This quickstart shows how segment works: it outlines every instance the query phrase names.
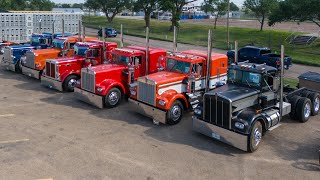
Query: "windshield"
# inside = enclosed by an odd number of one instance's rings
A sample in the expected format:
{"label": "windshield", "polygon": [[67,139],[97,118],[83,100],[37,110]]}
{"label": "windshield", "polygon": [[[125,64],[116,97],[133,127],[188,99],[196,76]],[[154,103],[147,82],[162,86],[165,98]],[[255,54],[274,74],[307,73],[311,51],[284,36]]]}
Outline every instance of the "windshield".
{"label": "windshield", "polygon": [[40,38],[38,37],[32,37],[31,40],[31,44],[40,44]]}
{"label": "windshield", "polygon": [[119,63],[126,64],[130,63],[130,56],[125,56],[117,55],[113,55],[113,60],[115,63]]}
{"label": "windshield", "polygon": [[185,73],[190,73],[190,64],[189,62],[185,62],[172,59],[168,59],[167,62],[167,66],[169,71],[173,71]]}
{"label": "windshield", "polygon": [[82,46],[78,47],[80,46],[74,46],[74,54],[80,56],[85,56],[86,54],[87,49],[88,51],[88,47]]}
{"label": "windshield", "polygon": [[54,47],[55,48],[65,49],[64,48],[64,44],[65,40],[60,40],[56,39],[53,41]]}
{"label": "windshield", "polygon": [[261,74],[257,73],[249,72],[240,70],[230,69],[229,68],[228,75],[228,81],[234,83],[234,82],[243,84],[247,86],[260,87],[262,78]]}

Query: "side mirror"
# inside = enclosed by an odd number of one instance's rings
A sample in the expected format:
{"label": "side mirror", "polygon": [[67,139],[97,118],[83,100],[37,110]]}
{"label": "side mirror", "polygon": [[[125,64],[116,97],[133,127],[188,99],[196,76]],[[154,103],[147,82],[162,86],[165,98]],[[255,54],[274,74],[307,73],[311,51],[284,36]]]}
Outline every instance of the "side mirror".
{"label": "side mirror", "polygon": [[140,62],[139,59],[140,58],[135,58],[135,64],[136,68],[139,67]]}
{"label": "side mirror", "polygon": [[196,69],[196,73],[198,77],[201,77],[202,75],[202,66],[198,65]]}
{"label": "side mirror", "polygon": [[68,42],[67,44],[67,48],[69,51],[70,47],[70,42]]}
{"label": "side mirror", "polygon": [[45,44],[49,44],[49,39],[45,39]]}

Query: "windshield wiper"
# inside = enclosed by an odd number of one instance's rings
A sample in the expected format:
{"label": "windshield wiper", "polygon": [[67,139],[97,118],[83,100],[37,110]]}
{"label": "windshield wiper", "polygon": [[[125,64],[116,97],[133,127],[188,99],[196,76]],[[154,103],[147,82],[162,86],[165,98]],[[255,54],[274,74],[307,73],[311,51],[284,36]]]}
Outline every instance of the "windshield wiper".
{"label": "windshield wiper", "polygon": [[249,87],[251,87],[251,86],[247,79],[246,80],[246,81]]}
{"label": "windshield wiper", "polygon": [[168,71],[172,71],[173,69],[178,63],[174,64],[174,66]]}

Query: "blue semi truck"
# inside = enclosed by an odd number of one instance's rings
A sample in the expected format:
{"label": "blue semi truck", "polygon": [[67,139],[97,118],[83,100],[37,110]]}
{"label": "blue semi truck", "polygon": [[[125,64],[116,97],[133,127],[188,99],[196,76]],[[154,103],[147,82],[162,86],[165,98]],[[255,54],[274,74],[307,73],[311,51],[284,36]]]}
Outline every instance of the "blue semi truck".
{"label": "blue semi truck", "polygon": [[[8,70],[15,72],[21,72],[21,68],[20,63],[21,58],[25,58],[25,53],[28,51],[35,49],[46,49],[51,47],[53,39],[52,38],[52,33],[45,33],[47,32],[40,34],[33,34],[30,39],[30,43],[20,44],[22,45],[17,45],[7,46],[2,49],[3,53],[2,61],[1,65],[5,67]],[[55,33],[53,37],[53,38],[62,37],[62,33]],[[74,34],[68,33],[64,33],[65,37],[73,35]]]}

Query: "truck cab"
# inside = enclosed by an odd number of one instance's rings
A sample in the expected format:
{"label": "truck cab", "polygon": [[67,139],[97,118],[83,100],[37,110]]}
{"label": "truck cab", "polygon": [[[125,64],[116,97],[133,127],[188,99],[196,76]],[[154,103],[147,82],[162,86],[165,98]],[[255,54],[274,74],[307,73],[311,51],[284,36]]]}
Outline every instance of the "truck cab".
{"label": "truck cab", "polygon": [[[78,36],[70,36],[68,37],[63,37],[57,38],[53,40],[53,48],[47,49],[40,49],[26,52],[26,57],[21,60],[22,74],[38,79],[40,79],[41,75],[46,64],[46,59],[52,59],[60,57],[69,57],[73,55],[73,47],[76,42],[78,42],[79,38]],[[90,37],[85,37],[85,41],[95,40],[99,40],[96,38]]]}
{"label": "truck cab", "polygon": [[[206,87],[213,89],[219,84],[225,83],[227,78],[227,68],[228,60],[226,55],[222,54],[214,53],[211,55],[209,72],[207,73],[208,56],[206,51],[189,50],[170,54],[166,58],[166,70],[145,76],[139,77],[137,81],[130,84],[131,89],[130,90],[131,93],[129,101],[139,112],[149,117],[153,118],[154,123],[160,123],[172,125],[179,123],[182,117],[184,110],[191,109],[197,106]],[[207,84],[207,75],[209,80],[209,84]]]}
{"label": "truck cab", "polygon": [[[117,48],[112,51],[112,61],[107,64],[100,65],[81,69],[81,80],[76,84],[78,84],[75,88],[76,98],[100,108],[106,107],[111,108],[118,105],[123,97],[129,95],[129,88],[128,83],[130,79],[136,80],[138,77],[146,75],[147,71],[150,74],[157,72],[163,58],[166,56],[166,50],[159,48],[147,48],[136,46],[129,46],[125,48]],[[134,68],[135,71],[133,75],[129,73],[128,68]],[[149,61],[145,60],[148,56]]]}
{"label": "truck cab", "polygon": [[204,94],[202,102],[195,108],[193,119],[193,129],[196,131],[218,140],[226,143],[245,151],[252,152],[258,149],[263,136],[266,132],[278,127],[283,116],[287,115],[302,122],[306,122],[311,115],[316,115],[319,111],[319,93],[305,88],[296,89],[284,88],[281,82],[282,77],[278,68],[273,67],[263,64],[244,63],[233,64],[229,67],[227,84]]}
{"label": "truck cab", "polygon": [[34,47],[29,45],[14,45],[10,46],[6,46],[4,49],[4,52],[1,65],[6,69],[15,72],[21,72],[21,64],[19,63],[21,58],[22,58],[25,53],[34,49]]}
{"label": "truck cab", "polygon": [[80,79],[81,75],[81,69],[84,68],[106,63],[112,59],[111,53],[113,49],[117,48],[117,43],[112,42],[92,41],[86,42],[77,42],[74,46],[74,56],[70,57],[64,57],[53,59],[46,59],[46,67],[42,74],[41,80],[41,84],[60,91],[64,91],[73,92],[76,81]]}

